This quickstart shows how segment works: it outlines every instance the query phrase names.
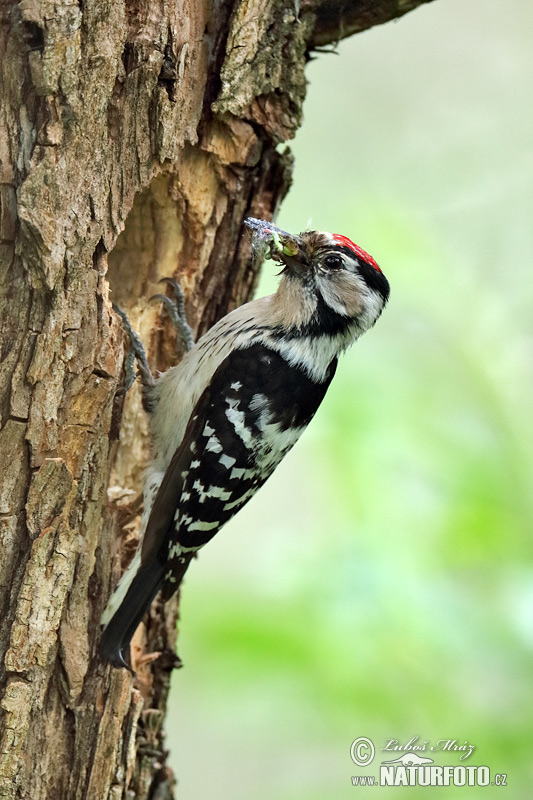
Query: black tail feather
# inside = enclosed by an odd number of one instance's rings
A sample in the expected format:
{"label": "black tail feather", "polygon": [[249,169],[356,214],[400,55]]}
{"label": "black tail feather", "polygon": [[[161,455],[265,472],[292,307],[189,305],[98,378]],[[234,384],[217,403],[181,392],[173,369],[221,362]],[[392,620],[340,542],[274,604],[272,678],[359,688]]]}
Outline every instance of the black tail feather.
{"label": "black tail feather", "polygon": [[132,581],[120,605],[103,630],[99,647],[100,654],[115,667],[123,667],[129,670],[133,671],[124,658],[134,633],[149,606],[157,593],[164,576],[164,565],[160,564],[157,559],[153,559],[147,564],[141,566]]}

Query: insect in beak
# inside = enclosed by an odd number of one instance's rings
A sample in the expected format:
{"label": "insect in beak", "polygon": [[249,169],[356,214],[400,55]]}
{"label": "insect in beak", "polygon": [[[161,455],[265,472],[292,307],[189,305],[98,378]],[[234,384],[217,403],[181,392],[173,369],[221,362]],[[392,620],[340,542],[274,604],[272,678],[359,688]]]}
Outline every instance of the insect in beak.
{"label": "insect in beak", "polygon": [[268,222],[249,217],[244,223],[252,232],[252,250],[266,259],[271,259],[278,263],[283,264],[286,269],[296,275],[301,277],[308,267],[307,260],[303,243],[300,237],[293,234],[290,234]]}

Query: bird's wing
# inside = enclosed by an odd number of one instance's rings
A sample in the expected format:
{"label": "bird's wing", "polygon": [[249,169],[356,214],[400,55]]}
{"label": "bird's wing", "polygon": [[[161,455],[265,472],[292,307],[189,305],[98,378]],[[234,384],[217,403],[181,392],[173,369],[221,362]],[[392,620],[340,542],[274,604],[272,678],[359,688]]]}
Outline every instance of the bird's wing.
{"label": "bird's wing", "polygon": [[180,575],[184,556],[204,545],[253,495],[269,476],[312,418],[326,391],[334,371],[334,365],[326,383],[317,384],[292,367],[276,352],[259,343],[244,350],[232,351],[221,364],[195,407],[183,438],[167,469],[153,505],[143,541],[142,562],[154,559],[166,564],[163,595],[168,598],[177,588],[176,576]]}

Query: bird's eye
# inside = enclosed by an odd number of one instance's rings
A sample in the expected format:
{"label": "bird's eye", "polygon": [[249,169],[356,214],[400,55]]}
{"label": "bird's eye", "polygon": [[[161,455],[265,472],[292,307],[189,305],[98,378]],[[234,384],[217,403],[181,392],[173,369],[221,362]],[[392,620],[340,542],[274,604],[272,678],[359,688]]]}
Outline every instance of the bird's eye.
{"label": "bird's eye", "polygon": [[328,268],[333,269],[337,269],[341,268],[342,264],[342,258],[338,255],[329,255],[325,258],[324,263]]}

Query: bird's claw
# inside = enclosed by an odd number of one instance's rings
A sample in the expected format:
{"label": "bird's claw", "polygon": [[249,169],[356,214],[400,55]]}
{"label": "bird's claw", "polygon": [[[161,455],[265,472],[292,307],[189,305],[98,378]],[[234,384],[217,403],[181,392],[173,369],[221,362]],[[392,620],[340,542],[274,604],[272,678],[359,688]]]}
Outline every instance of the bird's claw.
{"label": "bird's claw", "polygon": [[183,291],[180,285],[174,278],[164,277],[158,282],[167,284],[171,289],[174,295],[174,298],[159,293],[151,297],[149,301],[158,300],[162,302],[187,351],[193,347],[194,343],[194,336],[193,331],[186,318],[185,307],[185,299]]}
{"label": "bird's claw", "polygon": [[143,386],[153,386],[154,380],[147,359],[145,348],[139,336],[134,330],[126,313],[117,305],[113,303],[112,307],[116,314],[121,318],[123,326],[130,340],[130,346],[126,351],[124,359],[124,366],[125,378],[123,387],[116,394],[125,394],[131,387],[135,381],[137,376],[135,372],[135,363],[137,360],[138,370]]}

